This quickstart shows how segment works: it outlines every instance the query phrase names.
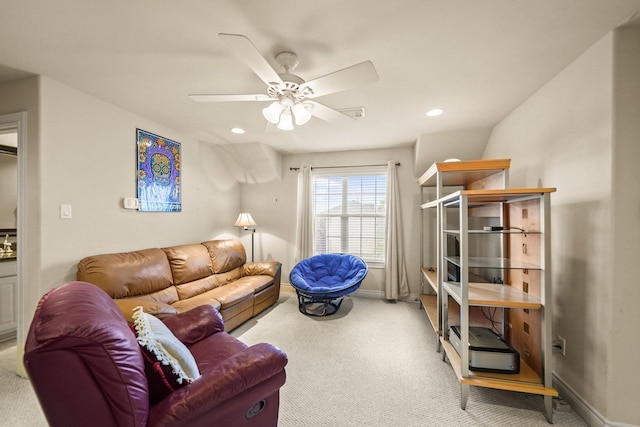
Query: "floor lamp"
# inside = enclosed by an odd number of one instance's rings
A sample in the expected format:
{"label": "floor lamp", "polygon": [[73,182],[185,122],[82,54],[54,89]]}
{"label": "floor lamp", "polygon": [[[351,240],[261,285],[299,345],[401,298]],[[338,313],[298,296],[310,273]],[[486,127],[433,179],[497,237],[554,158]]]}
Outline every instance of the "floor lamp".
{"label": "floor lamp", "polygon": [[254,236],[256,229],[254,228],[248,228],[251,226],[255,226],[256,224],[250,213],[240,213],[234,225],[234,226],[243,227],[245,231],[252,230],[251,239],[251,262],[255,261],[254,260]]}

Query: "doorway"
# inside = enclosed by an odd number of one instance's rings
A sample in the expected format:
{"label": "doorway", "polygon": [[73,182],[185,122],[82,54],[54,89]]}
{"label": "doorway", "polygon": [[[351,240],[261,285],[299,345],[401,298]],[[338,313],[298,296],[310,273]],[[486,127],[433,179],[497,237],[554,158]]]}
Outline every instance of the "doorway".
{"label": "doorway", "polygon": [[[2,310],[9,309],[8,313],[0,314],[2,321],[7,327],[16,327],[10,334],[3,334],[0,328],[0,338],[9,336],[9,338],[16,337],[18,341],[24,338],[23,305],[23,286],[24,268],[23,257],[19,256],[24,247],[24,235],[22,231],[24,226],[24,199],[26,132],[26,112],[15,113],[0,115],[0,129],[1,145],[6,148],[2,150],[14,155],[16,163],[15,199],[6,202],[12,204],[6,212],[0,213],[0,228],[5,232],[0,238],[0,248],[4,242],[5,235],[12,231],[15,235],[7,238],[11,245],[11,250],[15,249],[15,276],[11,277],[11,273],[4,272],[0,280],[0,288],[3,293],[3,300],[5,295],[11,295],[12,302],[6,307],[2,306]],[[23,370],[20,362],[16,359],[16,369],[19,373]]]}
{"label": "doorway", "polygon": [[14,127],[9,129],[0,130],[0,342],[16,338],[17,325],[17,210],[17,131]]}

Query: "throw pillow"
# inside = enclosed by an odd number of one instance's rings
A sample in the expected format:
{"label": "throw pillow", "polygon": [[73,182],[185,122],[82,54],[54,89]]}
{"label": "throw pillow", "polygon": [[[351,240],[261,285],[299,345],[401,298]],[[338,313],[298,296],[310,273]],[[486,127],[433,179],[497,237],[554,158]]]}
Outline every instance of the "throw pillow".
{"label": "throw pillow", "polygon": [[144,312],[142,307],[138,306],[133,309],[132,317],[134,322],[132,328],[135,334],[145,360],[145,370],[149,384],[150,400],[152,404],[161,400],[173,391],[190,383],[201,376],[193,356],[185,345],[179,341],[162,321],[154,316]]}

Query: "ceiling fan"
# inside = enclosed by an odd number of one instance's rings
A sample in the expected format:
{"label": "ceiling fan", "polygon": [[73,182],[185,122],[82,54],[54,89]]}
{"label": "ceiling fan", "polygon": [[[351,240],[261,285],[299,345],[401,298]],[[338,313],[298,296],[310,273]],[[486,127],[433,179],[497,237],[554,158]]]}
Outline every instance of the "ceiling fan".
{"label": "ceiling fan", "polygon": [[189,94],[190,99],[200,102],[225,102],[248,101],[271,102],[263,111],[263,115],[270,123],[277,124],[280,130],[294,130],[294,123],[299,126],[308,122],[312,116],[331,122],[342,120],[352,120],[352,117],[312,100],[315,98],[353,88],[360,85],[377,81],[378,76],[372,61],[365,61],[309,81],[305,81],[293,73],[298,64],[298,59],[295,53],[287,51],[278,53],[275,58],[282,69],[282,73],[276,72],[248,38],[243,35],[220,33],[219,37],[228,45],[236,56],[248,65],[251,69],[267,86],[266,94]]}

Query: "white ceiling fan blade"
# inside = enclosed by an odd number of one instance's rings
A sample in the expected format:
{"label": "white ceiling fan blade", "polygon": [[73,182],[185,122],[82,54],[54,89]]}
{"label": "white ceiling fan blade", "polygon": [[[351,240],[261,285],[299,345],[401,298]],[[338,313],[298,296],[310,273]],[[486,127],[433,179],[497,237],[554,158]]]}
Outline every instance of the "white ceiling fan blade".
{"label": "white ceiling fan blade", "polygon": [[313,106],[310,111],[312,115],[316,117],[325,121],[334,123],[339,122],[345,123],[354,121],[354,118],[341,112],[326,106],[315,101],[306,100],[304,104],[309,104]]}
{"label": "white ceiling fan blade", "polygon": [[379,78],[372,61],[366,61],[352,66],[315,79],[302,84],[301,88],[308,87],[314,92],[307,96],[307,98],[314,98],[353,88],[364,84],[376,82]]}
{"label": "white ceiling fan blade", "polygon": [[251,101],[273,101],[273,99],[267,95],[263,94],[191,94],[187,95],[192,99],[197,102],[228,102]]}
{"label": "white ceiling fan blade", "polygon": [[240,59],[264,82],[268,85],[271,83],[278,83],[282,84],[281,78],[264,57],[260,53],[249,39],[243,35],[219,33],[219,37],[228,45],[232,53]]}

